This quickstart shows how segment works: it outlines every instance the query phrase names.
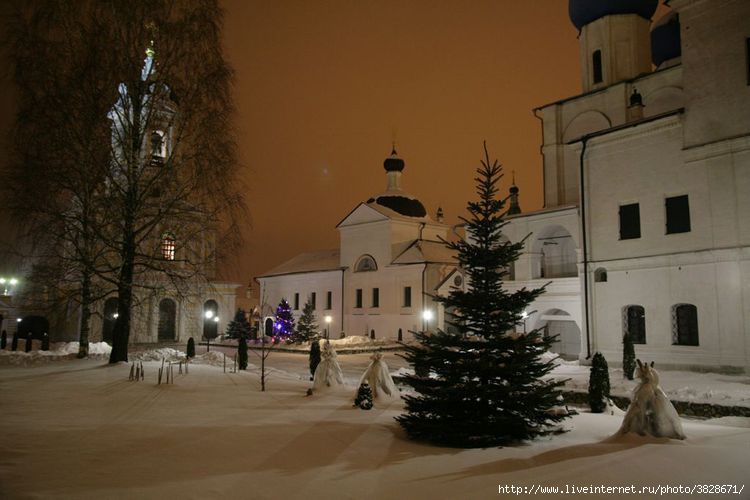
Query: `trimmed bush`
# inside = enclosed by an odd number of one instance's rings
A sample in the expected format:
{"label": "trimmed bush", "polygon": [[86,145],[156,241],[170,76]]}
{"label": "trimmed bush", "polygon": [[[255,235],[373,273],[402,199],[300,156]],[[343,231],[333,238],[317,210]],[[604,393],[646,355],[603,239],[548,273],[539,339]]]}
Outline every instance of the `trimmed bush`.
{"label": "trimmed bush", "polygon": [[1,335],[0,336],[0,350],[4,350],[6,348],[7,344],[7,331],[3,330]]}
{"label": "trimmed bush", "polygon": [[195,356],[195,343],[193,337],[188,338],[186,354],[188,358],[194,358]]}
{"label": "trimmed bush", "polygon": [[589,404],[592,413],[602,413],[606,408],[610,390],[610,383],[608,369],[608,365],[605,358],[600,352],[596,352],[593,357],[590,373],[588,393]]}
{"label": "trimmed bush", "polygon": [[248,363],[248,348],[246,340],[244,336],[239,338],[238,345],[238,364],[240,370],[246,370]]}
{"label": "trimmed bush", "polygon": [[43,336],[42,341],[41,350],[45,351],[49,351],[49,336],[47,332],[45,332]]}
{"label": "trimmed bush", "polygon": [[321,354],[320,345],[318,340],[313,340],[311,343],[309,358],[309,365],[311,376],[310,380],[313,380],[314,375],[318,365],[321,360]]}
{"label": "trimmed bush", "polygon": [[358,407],[365,410],[370,410],[373,406],[373,397],[371,388],[367,382],[363,382],[360,386],[357,393],[356,397],[354,401],[354,406]]}

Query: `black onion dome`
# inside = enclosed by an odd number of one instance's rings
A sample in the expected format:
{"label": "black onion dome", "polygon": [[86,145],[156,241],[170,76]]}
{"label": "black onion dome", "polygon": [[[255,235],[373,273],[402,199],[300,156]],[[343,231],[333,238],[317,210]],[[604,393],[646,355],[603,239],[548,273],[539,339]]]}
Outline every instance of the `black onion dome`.
{"label": "black onion dome", "polygon": [[427,213],[425,208],[419,200],[399,195],[382,195],[375,198],[375,203],[394,211],[402,215],[410,217],[425,217]]}
{"label": "black onion dome", "polygon": [[679,14],[676,12],[670,12],[658,20],[651,31],[651,58],[655,66],[659,66],[662,62],[681,56],[681,44]]}
{"label": "black onion dome", "polygon": [[405,166],[403,159],[399,158],[395,149],[395,147],[392,151],[391,156],[387,158],[384,162],[384,166],[385,170],[389,172],[393,171],[402,172]]}
{"label": "black onion dome", "polygon": [[514,184],[510,186],[509,190],[510,194],[518,194],[519,192],[519,188]]}
{"label": "black onion dome", "polygon": [[608,15],[625,14],[636,14],[645,19],[650,20],[657,9],[658,4],[658,0],[569,0],[569,16],[573,24],[580,30],[586,25]]}

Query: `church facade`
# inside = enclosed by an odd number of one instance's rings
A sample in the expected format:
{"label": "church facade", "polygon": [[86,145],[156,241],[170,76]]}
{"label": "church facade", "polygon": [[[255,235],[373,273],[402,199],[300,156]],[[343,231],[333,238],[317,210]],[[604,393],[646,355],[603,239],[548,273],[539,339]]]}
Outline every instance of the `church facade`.
{"label": "church facade", "polygon": [[562,340],[555,349],[568,357],[587,358],[599,350],[615,365],[621,360],[623,334],[632,336],[638,356],[664,366],[745,371],[750,367],[750,23],[750,4],[741,0],[727,0],[718,9],[715,3],[699,0],[670,0],[671,13],[651,26],[657,0],[625,2],[570,0],[570,18],[579,30],[583,93],[534,109],[542,123],[545,209],[514,215],[505,233],[515,242],[532,233],[508,287],[536,286],[549,282],[548,291],[529,309],[528,327],[542,327]]}
{"label": "church facade", "polygon": [[339,249],[301,254],[258,277],[264,334],[270,335],[277,305],[283,298],[289,302],[297,319],[308,300],[314,305],[317,322],[322,332],[333,338],[356,335],[378,339],[411,340],[413,331],[446,327],[443,307],[434,300],[435,295],[445,294],[452,287],[463,287],[463,278],[456,270],[456,260],[440,239],[449,239],[450,227],[430,217],[421,202],[401,189],[401,178],[405,163],[394,151],[384,162],[387,181],[386,190],[357,205],[337,226],[340,237]]}

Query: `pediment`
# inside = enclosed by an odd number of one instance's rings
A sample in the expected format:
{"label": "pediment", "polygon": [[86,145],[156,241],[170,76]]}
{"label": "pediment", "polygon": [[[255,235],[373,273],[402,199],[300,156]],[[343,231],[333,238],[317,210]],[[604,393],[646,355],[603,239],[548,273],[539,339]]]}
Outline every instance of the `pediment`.
{"label": "pediment", "polygon": [[364,203],[360,203],[357,207],[350,212],[344,219],[337,224],[337,228],[356,225],[390,220],[387,216],[381,213]]}

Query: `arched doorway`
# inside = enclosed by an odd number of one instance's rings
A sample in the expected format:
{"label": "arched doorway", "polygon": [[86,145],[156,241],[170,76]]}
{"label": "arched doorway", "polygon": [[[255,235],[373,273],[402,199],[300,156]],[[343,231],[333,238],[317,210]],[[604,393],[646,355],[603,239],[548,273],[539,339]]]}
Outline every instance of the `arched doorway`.
{"label": "arched doorway", "polygon": [[165,298],[160,301],[159,306],[158,337],[158,341],[173,341],[176,337],[176,303],[171,299]]}
{"label": "arched doorway", "polygon": [[118,297],[110,297],[105,301],[103,310],[102,333],[102,341],[111,345],[113,340],[113,332],[117,317],[118,305]]}
{"label": "arched doorway", "polygon": [[581,331],[574,319],[570,314],[560,309],[551,309],[544,312],[539,318],[536,328],[543,328],[545,337],[557,336],[557,340],[552,345],[550,351],[558,354],[564,359],[573,360],[578,359],[581,353]]}
{"label": "arched doorway", "polygon": [[219,314],[218,305],[215,300],[209,300],[204,303],[203,310],[203,337],[206,339],[215,339],[218,335],[218,328]]}
{"label": "arched doorway", "polygon": [[49,332],[49,323],[46,317],[34,315],[23,317],[17,326],[17,330],[19,338],[26,338],[30,336],[34,339],[40,340],[43,338],[44,334]]}
{"label": "arched doorway", "polygon": [[532,254],[535,260],[532,273],[534,278],[555,278],[574,277],[578,276],[576,249],[576,242],[567,229],[559,225],[546,226],[541,232],[539,232],[532,246]]}

